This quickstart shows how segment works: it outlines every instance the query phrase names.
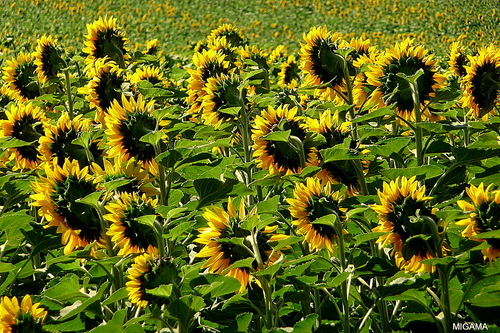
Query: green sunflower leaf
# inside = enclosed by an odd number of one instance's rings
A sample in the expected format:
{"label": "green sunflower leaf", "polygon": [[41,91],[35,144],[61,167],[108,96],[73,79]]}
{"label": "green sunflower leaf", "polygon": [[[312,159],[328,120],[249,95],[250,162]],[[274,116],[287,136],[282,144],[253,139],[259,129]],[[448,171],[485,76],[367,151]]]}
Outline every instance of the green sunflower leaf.
{"label": "green sunflower leaf", "polygon": [[330,148],[324,149],[320,151],[322,156],[323,156],[323,162],[325,163],[334,161],[353,160],[362,158],[363,156],[361,153],[355,150],[348,148],[342,148],[332,147],[334,148]]}
{"label": "green sunflower leaf", "polygon": [[164,284],[152,289],[146,289],[146,294],[151,295],[159,297],[168,298],[172,295],[173,289],[173,284]]}
{"label": "green sunflower leaf", "polygon": [[236,179],[228,179],[224,182],[216,179],[210,178],[204,178],[202,179],[195,179],[193,182],[194,187],[199,196],[197,208],[200,208],[215,202],[221,199],[226,197],[231,191],[235,185],[239,183]]}
{"label": "green sunflower leaf", "polygon": [[32,145],[35,142],[28,142],[10,137],[0,137],[0,148],[8,149],[9,148],[14,148]]}
{"label": "green sunflower leaf", "polygon": [[309,333],[313,331],[313,327],[315,323],[319,316],[318,314],[309,314],[302,320],[296,323],[293,328],[292,333]]}
{"label": "green sunflower leaf", "polygon": [[291,135],[291,130],[288,130],[284,131],[278,131],[272,132],[268,134],[261,137],[263,139],[268,141],[287,142],[289,141],[290,133]]}
{"label": "green sunflower leaf", "polygon": [[234,263],[221,272],[224,274],[228,272],[233,269],[238,268],[253,268],[254,266],[255,260],[252,256],[251,258],[247,258],[239,260]]}
{"label": "green sunflower leaf", "polygon": [[156,220],[159,217],[156,215],[144,215],[136,218],[137,222],[148,226],[154,229]]}
{"label": "green sunflower leaf", "polygon": [[118,179],[114,179],[110,181],[103,183],[104,188],[105,188],[107,192],[112,191],[122,186],[124,186],[132,182],[132,180],[131,179],[119,178]]}
{"label": "green sunflower leaf", "polygon": [[241,107],[229,107],[227,108],[223,108],[218,110],[218,112],[231,115],[236,117],[237,116],[238,116],[241,110]]}
{"label": "green sunflower leaf", "polygon": [[404,176],[408,178],[414,176],[418,176],[416,177],[422,176],[422,178],[429,179],[442,175],[445,169],[436,165],[422,165],[424,166],[413,167],[409,167],[402,169],[386,169],[380,170],[380,173],[390,179],[396,179],[396,177],[400,177]]}
{"label": "green sunflower leaf", "polygon": [[163,131],[155,131],[142,136],[139,140],[139,141],[148,143],[154,146],[156,146],[160,141],[165,134]]}
{"label": "green sunflower leaf", "polygon": [[350,122],[355,123],[364,122],[375,118],[382,117],[389,115],[393,115],[394,112],[392,107],[383,107],[367,114],[355,118]]}
{"label": "green sunflower leaf", "polygon": [[335,214],[327,214],[329,215],[322,216],[318,218],[313,221],[311,221],[311,224],[320,224],[329,226],[334,227],[337,220],[337,215]]}
{"label": "green sunflower leaf", "polygon": [[477,234],[474,238],[482,239],[499,238],[500,238],[500,230],[493,230],[495,231],[490,231],[482,233]]}
{"label": "green sunflower leaf", "polygon": [[77,202],[91,206],[95,208],[98,208],[99,206],[99,200],[103,193],[103,191],[96,191],[82,198],[75,201]]}
{"label": "green sunflower leaf", "polygon": [[202,296],[211,298],[218,297],[232,293],[236,291],[240,288],[240,282],[235,278],[227,276],[218,276],[216,280],[210,281],[210,283],[201,285],[195,287],[195,290]]}
{"label": "green sunflower leaf", "polygon": [[173,301],[168,307],[168,311],[171,316],[178,319],[181,324],[182,325],[187,328],[189,327],[191,322],[195,319],[195,314],[201,310],[205,307],[205,303],[202,297],[191,295],[187,295]]}
{"label": "green sunflower leaf", "polygon": [[182,153],[175,149],[171,149],[158,155],[155,159],[158,163],[166,167],[167,168],[173,168],[184,158]]}

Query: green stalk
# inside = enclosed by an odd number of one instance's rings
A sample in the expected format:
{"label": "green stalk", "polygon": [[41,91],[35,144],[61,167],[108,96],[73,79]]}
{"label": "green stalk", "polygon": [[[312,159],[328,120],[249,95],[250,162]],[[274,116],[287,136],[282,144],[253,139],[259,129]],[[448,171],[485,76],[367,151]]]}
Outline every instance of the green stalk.
{"label": "green stalk", "polygon": [[67,107],[70,119],[73,120],[74,116],[74,108],[73,99],[71,91],[71,82],[70,77],[69,68],[64,69],[65,79],[65,87],[67,98]]}
{"label": "green stalk", "polygon": [[422,129],[419,125],[422,120],[421,116],[420,103],[420,97],[419,95],[417,79],[421,74],[417,73],[414,77],[406,78],[411,90],[412,94],[413,104],[415,116],[415,135],[416,145],[417,165],[420,166],[424,164],[423,147],[422,143],[423,141]]}
{"label": "green stalk", "polygon": [[[340,291],[343,307],[344,316],[343,317],[342,325],[345,333],[350,333],[350,324],[349,301],[350,286],[351,276],[347,280],[343,281],[340,287],[341,291]],[[340,259],[341,268],[340,272],[342,273],[346,271],[347,265],[345,254],[345,248],[343,238],[343,229],[341,220],[338,215],[334,223],[334,226],[337,237],[336,238],[339,249],[338,251]]]}

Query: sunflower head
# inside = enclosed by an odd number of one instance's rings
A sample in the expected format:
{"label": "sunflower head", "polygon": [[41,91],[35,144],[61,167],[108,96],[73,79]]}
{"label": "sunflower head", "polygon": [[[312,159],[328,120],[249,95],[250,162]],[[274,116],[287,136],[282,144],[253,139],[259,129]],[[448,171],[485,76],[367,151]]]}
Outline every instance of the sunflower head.
{"label": "sunflower head", "polygon": [[228,113],[224,113],[224,108],[239,107],[246,101],[245,90],[240,92],[239,87],[241,82],[238,76],[232,75],[221,75],[209,78],[204,89],[206,93],[203,97],[201,105],[202,119],[204,123],[217,129],[222,125],[227,122],[235,120],[235,116]]}
{"label": "sunflower head", "polygon": [[107,235],[111,237],[113,242],[120,248],[118,255],[126,255],[136,253],[147,253],[158,254],[158,249],[154,229],[148,224],[141,222],[141,218],[147,218],[157,216],[156,209],[158,199],[150,199],[144,194],[141,196],[135,193],[131,194],[124,192],[117,198],[105,206],[109,214],[104,215],[104,219],[110,222],[110,226]]}
{"label": "sunflower head", "polygon": [[468,108],[470,113],[477,119],[482,118],[490,113],[496,114],[495,107],[498,103],[500,96],[500,53],[496,47],[490,46],[479,50],[477,55],[473,57],[469,56],[470,66],[466,66],[467,74],[462,78],[463,94],[460,101],[464,107]]}
{"label": "sunflower head", "polygon": [[305,183],[299,183],[294,187],[293,198],[288,198],[287,201],[290,205],[289,209],[292,217],[295,219],[293,223],[297,228],[298,233],[304,235],[306,241],[309,246],[310,250],[315,251],[325,249],[330,253],[334,252],[334,246],[337,237],[342,237],[347,231],[336,226],[341,225],[345,219],[346,208],[342,207],[342,195],[337,191],[333,191],[330,182],[323,186],[319,179],[307,178]]}
{"label": "sunflower head", "polygon": [[47,332],[42,325],[49,313],[38,303],[33,304],[30,295],[25,295],[19,304],[17,297],[10,298],[6,296],[2,296],[0,303],[0,331],[3,332],[38,333]]}
{"label": "sunflower head", "polygon": [[35,56],[30,53],[19,52],[16,58],[7,61],[7,67],[4,67],[4,74],[3,78],[11,91],[14,98],[20,101],[26,101],[40,96],[40,87],[36,79],[36,71]]}
{"label": "sunflower head", "polygon": [[178,297],[180,293],[180,289],[181,281],[178,268],[171,258],[159,258],[153,254],[149,253],[145,253],[134,258],[131,267],[127,272],[127,277],[126,288],[128,292],[129,299],[131,303],[139,307],[144,308],[150,305],[156,305],[160,306],[169,302],[169,298],[152,295],[149,290],[165,285],[173,284],[172,297]]}
{"label": "sunflower head", "polygon": [[38,207],[40,216],[44,217],[47,222],[46,228],[53,226],[57,228],[57,232],[62,234],[62,242],[65,246],[63,254],[70,254],[73,250],[84,248],[88,245],[94,245],[91,250],[95,250],[95,246],[104,244],[103,234],[101,227],[99,213],[94,207],[81,200],[99,190],[96,185],[94,177],[90,175],[88,167],[81,168],[77,160],[70,160],[66,159],[61,168],[56,157],[52,163],[45,163],[45,170],[46,177],[41,177],[32,184],[35,194],[31,195],[33,201],[32,205]]}
{"label": "sunflower head", "polygon": [[36,50],[34,54],[35,56],[36,72],[40,81],[45,84],[52,80],[58,80],[57,74],[58,75],[62,67],[64,67],[65,63],[61,56],[61,50],[57,46],[56,41],[49,35],[44,35],[39,39],[37,41],[37,46]]}
{"label": "sunflower head", "polygon": [[211,31],[210,35],[207,37],[209,48],[218,43],[216,42],[222,38],[225,38],[228,44],[229,44],[233,47],[238,47],[242,46],[246,44],[244,37],[242,36],[237,28],[229,24],[224,24]]}
{"label": "sunflower head", "polygon": [[423,104],[435,96],[436,91],[444,85],[446,77],[438,72],[438,69],[432,55],[420,45],[414,46],[412,40],[407,39],[405,41],[398,43],[384,52],[375,65],[369,66],[370,70],[366,73],[368,84],[377,87],[373,93],[370,101],[380,105],[381,106],[394,105],[397,113],[402,117],[408,120],[415,120],[414,109],[414,103],[409,82],[404,76],[410,77],[416,75],[420,70],[422,73],[417,80],[419,104]]}
{"label": "sunflower head", "polygon": [[277,84],[282,88],[286,87],[292,89],[297,88],[301,79],[300,72],[300,65],[297,60],[296,56],[291,55],[284,61],[278,74],[279,79]]}
{"label": "sunflower head", "polygon": [[125,36],[125,34],[116,24],[117,19],[113,17],[100,17],[99,19],[91,24],[87,24],[88,35],[86,35],[85,47],[82,51],[88,55],[85,61],[86,65],[93,64],[98,59],[108,59],[114,61],[122,68],[126,68],[126,62],[130,59],[130,55],[128,53],[129,49],[127,48],[128,40]]}
{"label": "sunflower head", "polygon": [[123,163],[132,158],[134,158],[143,167],[147,169],[151,168],[156,169],[157,165],[155,160],[156,154],[155,147],[152,143],[140,140],[146,135],[158,132],[163,133],[160,143],[167,137],[163,131],[163,127],[168,125],[169,121],[159,120],[154,116],[154,100],[146,102],[142,96],[138,94],[137,98],[131,97],[128,100],[124,94],[119,101],[115,100],[105,116],[105,121],[107,128],[105,133],[109,135],[108,139],[108,143],[111,147],[108,153],[108,158],[114,158],[121,155]]}
{"label": "sunflower head", "polygon": [[150,55],[154,55],[157,53],[158,53],[159,40],[157,39],[153,39],[146,42],[146,49],[144,52],[145,54]]}
{"label": "sunflower head", "polygon": [[97,112],[96,117],[96,121],[103,123],[104,121],[104,115],[106,111],[111,105],[114,100],[120,99],[123,89],[122,85],[126,82],[124,72],[119,68],[115,62],[111,61],[105,61],[105,59],[97,59],[93,66],[88,68],[89,76],[93,78],[88,82],[86,86],[79,88],[79,93],[83,94],[90,104],[91,108],[96,108]]}
{"label": "sunflower head", "polygon": [[437,252],[436,245],[432,237],[432,232],[428,221],[438,224],[438,219],[434,214],[434,209],[429,207],[429,202],[433,198],[425,196],[425,186],[419,186],[415,176],[410,178],[402,177],[388,183],[384,182],[382,191],[377,191],[381,204],[371,206],[378,215],[380,225],[372,230],[378,232],[388,232],[376,241],[384,245],[393,244],[393,253],[397,266],[408,271],[420,272],[425,271],[430,272],[434,271],[434,266],[419,263],[423,260],[435,257]]}
{"label": "sunflower head", "polygon": [[[89,137],[87,141],[81,144],[75,143],[78,138],[82,140],[91,132],[93,121],[80,115],[71,120],[67,112],[62,114],[58,120],[56,125],[47,126],[45,130],[45,135],[38,140],[40,141],[39,151],[44,161],[51,162],[56,156],[61,167],[66,158],[78,160],[81,166],[86,166],[90,165],[91,161],[99,161],[104,151],[100,146],[100,142]],[[89,162],[89,153],[91,157]]]}
{"label": "sunflower head", "polygon": [[458,77],[462,77],[467,74],[466,67],[464,67],[468,65],[468,59],[464,51],[460,46],[460,42],[453,42],[450,47],[450,51],[448,61],[449,69],[454,75]]}
{"label": "sunflower head", "polygon": [[31,103],[19,103],[11,104],[6,112],[7,120],[0,120],[0,137],[10,137],[17,140],[24,141],[27,145],[21,145],[17,147],[8,149],[7,154],[10,160],[16,160],[15,169],[33,169],[37,167],[41,161],[38,152],[39,141],[48,125],[49,122],[45,115],[44,111]]}
{"label": "sunflower head", "polygon": [[327,100],[333,100],[335,97],[335,89],[340,90],[344,90],[345,82],[344,63],[342,57],[338,52],[339,48],[340,34],[334,34],[327,30],[326,26],[321,27],[313,27],[303,38],[306,43],[302,44],[300,54],[303,61],[302,68],[306,74],[304,85],[309,86],[328,85],[324,88],[318,89],[316,95]]}
{"label": "sunflower head", "polygon": [[463,200],[459,200],[458,205],[464,210],[470,213],[469,217],[461,220],[456,223],[459,225],[465,225],[466,227],[462,232],[462,236],[475,239],[480,241],[484,241],[488,243],[489,247],[482,250],[485,259],[493,261],[500,257],[500,239],[496,238],[479,239],[475,236],[481,233],[500,230],[500,190],[492,190],[493,184],[485,188],[483,182],[477,187],[471,185],[466,191],[473,204]]}
{"label": "sunflower head", "polygon": [[249,285],[252,279],[251,272],[260,269],[255,259],[251,267],[243,267],[231,268],[230,266],[239,260],[255,257],[257,254],[252,251],[259,250],[258,254],[262,260],[265,266],[272,265],[282,254],[278,251],[273,251],[271,243],[278,240],[287,238],[288,236],[281,234],[273,234],[278,226],[267,226],[253,233],[256,244],[252,245],[248,237],[252,237],[252,232],[244,227],[244,223],[247,219],[259,217],[255,215],[255,209],[248,213],[246,211],[242,200],[238,209],[234,206],[233,201],[229,197],[226,210],[216,206],[206,210],[202,215],[207,222],[208,226],[203,228],[198,229],[199,235],[194,241],[204,246],[196,256],[197,258],[208,258],[203,267],[208,269],[210,273],[222,274],[236,278],[240,283],[240,287],[239,292],[243,292]]}
{"label": "sunflower head", "polygon": [[[254,143],[253,147],[255,151],[254,155],[257,159],[257,164],[260,168],[268,170],[272,174],[291,174],[300,172],[303,167],[317,165],[317,154],[315,149],[307,143],[307,127],[303,117],[296,115],[298,110],[296,107],[289,109],[288,105],[282,105],[275,109],[270,105],[267,111],[263,111],[260,116],[256,116],[252,136]],[[280,138],[272,139],[271,135],[277,132],[285,133],[285,136],[280,135]],[[287,133],[289,140],[283,140]]]}
{"label": "sunflower head", "polygon": [[158,84],[162,84],[166,83],[164,76],[159,67],[151,66],[146,66],[142,67],[138,67],[129,79],[130,83],[135,85],[144,80],[149,82],[154,85]]}

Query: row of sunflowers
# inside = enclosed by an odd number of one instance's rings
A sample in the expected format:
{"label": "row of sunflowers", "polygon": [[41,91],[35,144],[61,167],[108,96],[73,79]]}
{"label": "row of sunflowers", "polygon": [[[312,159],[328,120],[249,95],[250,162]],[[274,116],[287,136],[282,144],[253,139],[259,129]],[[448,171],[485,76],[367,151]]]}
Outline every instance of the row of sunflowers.
{"label": "row of sunflowers", "polygon": [[68,58],[54,37],[44,34],[33,53],[21,52],[5,64],[0,100],[1,194],[0,227],[0,327],[3,332],[213,332],[379,332],[423,330],[450,333],[457,324],[482,323],[492,329],[498,326],[499,289],[500,221],[498,96],[500,89],[500,52],[492,45],[469,51],[457,43],[451,44],[448,58],[437,59],[432,52],[408,39],[382,51],[363,38],[346,39],[324,27],[313,27],[304,35],[299,54],[291,54],[281,45],[268,54],[242,36],[235,26],[222,25],[197,44],[190,59],[163,55],[158,40],[148,41],[146,50],[131,52],[126,34],[113,17],[103,17],[89,25],[82,53]]}

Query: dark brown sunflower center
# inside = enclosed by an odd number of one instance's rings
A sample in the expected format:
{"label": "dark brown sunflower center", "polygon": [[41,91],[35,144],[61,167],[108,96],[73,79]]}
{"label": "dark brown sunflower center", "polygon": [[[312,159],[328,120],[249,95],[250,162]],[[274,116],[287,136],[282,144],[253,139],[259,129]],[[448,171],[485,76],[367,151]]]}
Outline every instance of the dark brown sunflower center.
{"label": "dark brown sunflower center", "polygon": [[49,79],[56,79],[59,71],[64,65],[58,50],[52,45],[45,45],[42,50],[41,55],[41,62],[42,64],[41,69],[44,75]]}
{"label": "dark brown sunflower center", "polygon": [[335,161],[327,162],[322,165],[323,169],[326,169],[331,177],[335,180],[345,185],[349,188],[357,188],[359,187],[357,174],[350,160],[341,160]]}
{"label": "dark brown sunflower center", "polygon": [[241,106],[240,93],[238,89],[239,82],[231,80],[221,80],[218,84],[215,91],[211,92],[213,93],[211,100],[215,105],[212,111],[217,113],[217,119],[225,121],[229,121],[234,120],[234,116],[228,113],[218,112],[220,110],[226,108],[233,107],[237,107]]}
{"label": "dark brown sunflower center", "polygon": [[35,118],[30,114],[24,115],[19,119],[14,121],[12,128],[12,137],[26,142],[33,142],[29,145],[16,148],[20,155],[25,159],[31,161],[38,161],[38,153],[37,148],[39,144],[38,140],[44,133],[42,124],[40,120]]}
{"label": "dark brown sunflower center", "polygon": [[111,105],[114,99],[120,100],[121,94],[121,87],[124,82],[123,78],[115,73],[108,70],[106,71],[102,71],[97,85],[95,88],[95,92],[97,96],[97,105],[103,110],[108,109]]}
{"label": "dark brown sunflower center", "polygon": [[89,152],[92,156],[91,159],[95,161],[103,154],[103,150],[99,149],[97,141],[92,141],[87,149],[81,145],[75,144],[72,142],[79,138],[82,133],[70,127],[67,131],[59,130],[53,137],[53,142],[49,145],[49,149],[53,157],[58,157],[58,164],[62,167],[66,158],[77,160],[81,166],[89,165],[90,161],[87,155]]}
{"label": "dark brown sunflower center", "polygon": [[487,114],[495,105],[499,95],[500,95],[500,68],[497,67],[493,61],[484,63],[483,65],[477,67],[471,81],[472,91],[472,96],[475,102],[482,111],[481,114]]}
{"label": "dark brown sunflower center", "polygon": [[77,179],[76,176],[71,175],[64,180],[56,182],[55,191],[51,196],[54,204],[56,213],[62,216],[70,229],[80,231],[78,237],[85,240],[90,243],[99,240],[101,236],[101,232],[100,219],[97,211],[91,206],[78,201],[96,191],[94,184],[83,179]]}
{"label": "dark brown sunflower center", "polygon": [[465,76],[467,73],[465,67],[465,66],[468,62],[467,63],[467,58],[464,54],[460,54],[454,59],[455,65],[454,63],[454,68],[457,74],[461,77]]}
{"label": "dark brown sunflower center", "polygon": [[400,73],[410,76],[414,75],[422,68],[423,74],[417,79],[417,83],[419,95],[419,102],[420,104],[429,99],[434,90],[433,86],[436,84],[434,77],[434,72],[422,59],[415,57],[402,57],[400,58],[392,59],[389,64],[385,66],[383,70],[384,74],[380,79],[382,83],[381,90],[383,94],[383,99],[386,104],[394,104],[400,111],[409,111],[413,110],[414,105],[410,86],[407,80],[397,75]]}
{"label": "dark brown sunflower center", "polygon": [[36,97],[40,96],[40,87],[36,80],[34,80],[36,68],[35,62],[27,62],[19,64],[15,72],[14,84],[21,96],[28,99],[32,99]]}
{"label": "dark brown sunflower center", "polygon": [[321,84],[330,83],[334,86],[342,85],[344,72],[344,65],[342,59],[336,52],[338,49],[337,45],[331,41],[320,39],[318,39],[313,42],[310,58],[312,62],[312,73],[321,79]]}
{"label": "dark brown sunflower center", "polygon": [[[301,166],[300,157],[295,149],[287,142],[268,140],[270,141],[266,141],[266,148],[267,154],[273,158],[275,164],[279,167],[284,168],[293,172],[297,172]],[[304,142],[306,138],[306,132],[297,121],[282,119],[279,123],[274,125],[270,132],[277,131],[286,131],[290,130],[290,136],[294,136]],[[311,148],[304,147],[306,157],[311,152]]]}
{"label": "dark brown sunflower center", "polygon": [[300,72],[298,64],[296,62],[292,62],[290,63],[286,63],[283,67],[283,84],[286,85],[290,84],[295,79],[299,79],[299,74]]}
{"label": "dark brown sunflower center", "polygon": [[93,51],[92,55],[97,58],[102,58],[109,55],[112,59],[118,63],[120,63],[117,58],[121,56],[121,60],[123,60],[123,55],[127,54],[124,46],[126,41],[122,33],[116,30],[112,29],[105,29],[97,32],[97,37],[94,43],[95,48]]}
{"label": "dark brown sunflower center", "polygon": [[142,249],[146,249],[150,245],[157,246],[154,230],[138,221],[139,217],[147,215],[156,215],[155,208],[146,203],[132,202],[130,206],[126,209],[122,223],[125,228],[124,233],[124,237],[128,238],[132,246],[137,246]]}
{"label": "dark brown sunflower center", "polygon": [[311,196],[313,197],[309,200],[309,204],[306,210],[309,214],[308,217],[311,223],[312,228],[319,234],[322,236],[330,238],[337,236],[337,234],[334,228],[331,224],[312,223],[316,220],[324,216],[335,214],[338,218],[342,218],[343,214],[339,209],[339,205],[338,201],[329,196],[323,196],[319,197],[315,196]]}
{"label": "dark brown sunflower center", "polygon": [[139,161],[144,162],[151,161],[156,157],[154,146],[150,143],[141,141],[141,138],[146,135],[155,131],[157,123],[156,119],[152,116],[145,112],[136,112],[127,114],[126,119],[122,121],[120,125],[118,126],[121,137],[121,142],[123,150],[128,153]]}

